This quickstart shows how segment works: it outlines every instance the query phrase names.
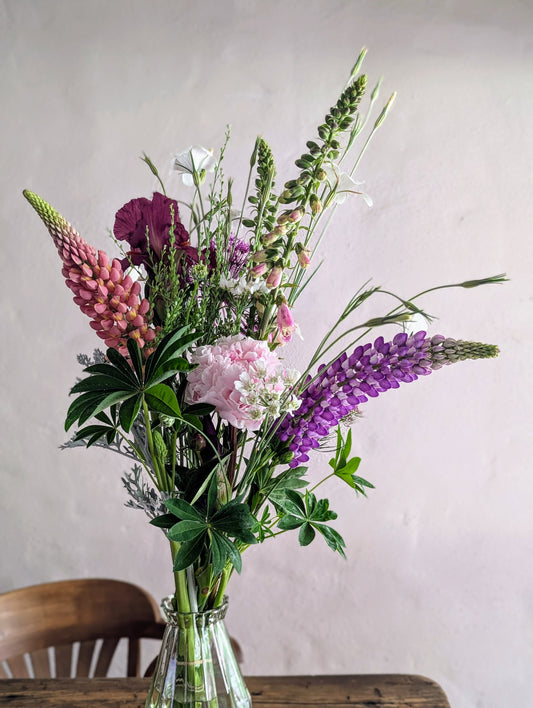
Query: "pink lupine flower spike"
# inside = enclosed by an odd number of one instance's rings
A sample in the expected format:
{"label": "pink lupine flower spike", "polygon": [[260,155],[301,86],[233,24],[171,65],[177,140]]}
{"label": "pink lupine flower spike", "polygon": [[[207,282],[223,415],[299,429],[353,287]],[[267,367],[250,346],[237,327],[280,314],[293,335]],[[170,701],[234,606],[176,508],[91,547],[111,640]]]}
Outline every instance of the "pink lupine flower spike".
{"label": "pink lupine flower spike", "polygon": [[140,348],[154,340],[156,332],[150,320],[150,306],[148,300],[140,298],[141,285],[124,272],[119,259],[110,260],[104,250],[97,251],[83,240],[72,226],[52,207],[37,195],[25,189],[23,194],[36,211],[46,226],[56,246],[63,263],[62,273],[68,286],[74,294],[73,300],[92,321],[90,325],[107,346],[117,349],[121,353],[127,356],[127,341],[129,337],[136,340]]}

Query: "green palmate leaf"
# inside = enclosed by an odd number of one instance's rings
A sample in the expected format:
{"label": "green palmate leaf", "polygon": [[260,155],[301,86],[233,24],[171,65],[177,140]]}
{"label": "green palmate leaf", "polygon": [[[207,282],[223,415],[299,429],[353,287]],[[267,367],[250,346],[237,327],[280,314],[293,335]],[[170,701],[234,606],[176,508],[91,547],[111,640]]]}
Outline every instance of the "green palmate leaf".
{"label": "green palmate leaf", "polygon": [[237,536],[241,533],[248,531],[253,527],[255,520],[251,513],[247,504],[237,502],[235,498],[222,507],[211,517],[210,521],[213,527],[230,535]]}
{"label": "green palmate leaf", "polygon": [[80,381],[72,387],[70,394],[92,391],[96,391],[109,392],[117,390],[136,390],[136,386],[126,382],[121,378],[114,377],[100,374],[94,374]]}
{"label": "green palmate leaf", "polygon": [[173,497],[166,500],[165,505],[178,519],[183,520],[187,519],[188,520],[204,521],[204,517],[191,505],[185,501],[185,500]]}
{"label": "green palmate leaf", "polygon": [[306,546],[310,544],[314,540],[316,533],[313,527],[310,523],[304,522],[301,527],[298,538],[301,546]]}
{"label": "green palmate leaf", "polygon": [[170,359],[176,357],[188,347],[197,337],[197,335],[191,335],[185,336],[190,329],[190,326],[186,326],[170,333],[162,339],[154,352],[147,358],[145,370],[146,381],[150,381],[152,377],[160,366],[164,364]]}
{"label": "green palmate leaf", "polygon": [[142,376],[136,377],[135,372],[127,359],[116,350],[112,348],[109,348],[106,353],[108,360],[124,375],[129,379],[132,379],[138,383],[142,382]]}
{"label": "green palmate leaf", "polygon": [[68,409],[65,424],[65,430],[68,430],[74,422],[78,421],[81,425],[90,418],[94,417],[109,406],[133,395],[130,391],[118,391],[110,394],[106,392],[89,392],[83,393],[75,399]]}
{"label": "green palmate leaf", "polygon": [[104,410],[114,403],[118,403],[134,396],[136,394],[129,391],[115,391],[105,396],[96,406],[92,405],[88,405],[88,406],[79,417],[78,421],[80,425],[98,413]]}
{"label": "green palmate leaf", "polygon": [[346,546],[343,538],[337,531],[328,526],[320,524],[315,525],[315,527],[318,532],[323,536],[328,546],[338,553],[344,558],[346,558],[344,550],[343,550]]}
{"label": "green palmate leaf", "polygon": [[129,338],[127,342],[127,347],[133,367],[139,381],[143,380],[143,358],[139,347],[137,343],[133,338]]}
{"label": "green palmate leaf", "polygon": [[124,430],[124,431],[129,433],[133,424],[139,413],[142,403],[142,395],[138,395],[123,402],[120,407],[119,412],[119,418],[120,424]]}
{"label": "green palmate leaf", "polygon": [[92,436],[98,432],[102,432],[102,435],[106,433],[109,429],[109,426],[99,425],[92,425],[81,429],[76,432],[73,439],[76,441]]}
{"label": "green palmate leaf", "polygon": [[85,368],[84,372],[91,374],[99,374],[110,377],[122,382],[127,386],[137,386],[138,383],[130,367],[128,366],[129,371],[124,371],[120,368],[111,364],[107,364],[96,364]]}
{"label": "green palmate leaf", "polygon": [[197,416],[205,416],[210,414],[215,410],[215,406],[210,404],[203,403],[199,403],[188,406],[183,409],[185,414],[189,414]]}
{"label": "green palmate leaf", "polygon": [[173,417],[181,417],[181,413],[176,396],[172,388],[164,384],[156,384],[145,391],[144,396],[149,408],[165,415]]}
{"label": "green palmate leaf", "polygon": [[173,541],[184,542],[191,541],[198,537],[201,534],[207,534],[207,524],[202,520],[183,520],[174,525],[168,532],[168,538]]}
{"label": "green palmate leaf", "polygon": [[222,572],[228,560],[232,563],[238,573],[240,573],[242,568],[242,561],[241,556],[237,548],[233,542],[225,536],[216,531],[212,531],[211,536],[211,543],[213,558],[214,573],[218,574]]}
{"label": "green palmate leaf", "polygon": [[149,522],[150,524],[160,528],[170,528],[176,524],[176,517],[172,514],[164,514],[154,518]]}
{"label": "green palmate leaf", "polygon": [[146,383],[147,386],[152,386],[173,377],[178,373],[192,370],[196,366],[189,363],[186,359],[181,357],[170,360],[165,364],[157,368],[157,369]]}
{"label": "green palmate leaf", "polygon": [[279,501],[277,502],[284,512],[290,514],[298,516],[305,515],[305,505],[302,496],[298,491],[290,489],[285,489],[281,495],[279,495]]}
{"label": "green palmate leaf", "polygon": [[286,514],[288,515],[283,516],[278,523],[278,527],[283,530],[293,530],[300,527],[304,523],[304,519],[295,516],[290,514]]}
{"label": "green palmate leaf", "polygon": [[205,540],[205,536],[201,535],[191,541],[189,541],[182,543],[175,557],[173,569],[176,572],[182,570],[184,570],[195,562],[200,555],[203,549]]}
{"label": "green palmate leaf", "polygon": [[99,413],[95,416],[96,419],[104,423],[108,424],[112,426],[115,424],[116,416],[115,412],[116,406],[112,406],[111,409],[114,421],[103,411]]}

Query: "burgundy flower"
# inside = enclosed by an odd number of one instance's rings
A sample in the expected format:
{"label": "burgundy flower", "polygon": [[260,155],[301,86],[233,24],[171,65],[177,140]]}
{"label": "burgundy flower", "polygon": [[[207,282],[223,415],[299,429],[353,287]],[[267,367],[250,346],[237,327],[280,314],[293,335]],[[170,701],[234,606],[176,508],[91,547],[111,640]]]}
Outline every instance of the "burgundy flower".
{"label": "burgundy flower", "polygon": [[179,211],[177,202],[158,192],[154,192],[152,201],[143,197],[132,200],[126,204],[117,212],[113,231],[117,240],[127,241],[131,247],[127,258],[122,261],[123,267],[127,267],[130,261],[135,265],[145,265],[150,272],[153,268],[153,264],[161,259],[164,249],[170,248],[172,237],[174,246],[177,250],[181,251],[190,263],[196,263],[198,259],[197,250],[190,245],[189,234],[179,219]]}

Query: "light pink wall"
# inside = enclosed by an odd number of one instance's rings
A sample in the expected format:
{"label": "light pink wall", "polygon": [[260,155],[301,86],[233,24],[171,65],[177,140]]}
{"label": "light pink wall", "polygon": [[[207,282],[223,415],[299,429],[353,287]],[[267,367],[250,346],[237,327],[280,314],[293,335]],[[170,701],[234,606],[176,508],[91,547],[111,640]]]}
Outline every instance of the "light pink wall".
{"label": "light pink wall", "polygon": [[[358,200],[342,207],[321,252],[326,261],[311,292],[296,311],[304,337],[291,356],[304,359],[351,292],[367,279],[407,297],[429,286],[507,272],[513,280],[504,286],[467,291],[442,291],[423,302],[438,318],[434,329],[455,337],[499,343],[502,353],[498,360],[462,364],[369,403],[354,431],[354,445],[364,459],[360,472],[377,486],[367,500],[356,499],[335,484],[327,490],[349,550],[347,563],[318,542],[303,550],[291,535],[247,553],[243,575],[233,581],[229,627],[244,646],[246,673],[410,672],[428,675],[443,684],[454,708],[497,708],[528,705],[533,630],[532,509],[530,402],[532,223],[532,5],[526,0],[415,1],[335,0],[213,0],[209,2],[118,0],[4,0],[0,2],[2,122],[1,126],[2,350],[0,535],[2,540],[0,592],[35,582],[79,576],[111,576],[141,583],[158,598],[170,591],[170,563],[164,539],[139,513],[124,509],[120,477],[127,464],[102,451],[59,451],[68,390],[79,372],[74,356],[99,344],[68,295],[52,243],[20,193],[31,187],[56,206],[96,246],[110,248],[106,235],[117,208],[132,197],[149,194],[156,185],[137,157],[145,150],[164,171],[170,154],[195,142],[218,148],[227,122],[233,126],[226,171],[242,187],[255,135],[261,133],[273,147],[282,181],[293,177],[292,164],[337,95],[361,46],[369,47],[366,69],[372,82],[384,73],[383,99],[397,89],[398,103],[359,167],[359,175],[375,202],[371,210]],[[317,457],[311,473],[319,479],[326,458]]]}

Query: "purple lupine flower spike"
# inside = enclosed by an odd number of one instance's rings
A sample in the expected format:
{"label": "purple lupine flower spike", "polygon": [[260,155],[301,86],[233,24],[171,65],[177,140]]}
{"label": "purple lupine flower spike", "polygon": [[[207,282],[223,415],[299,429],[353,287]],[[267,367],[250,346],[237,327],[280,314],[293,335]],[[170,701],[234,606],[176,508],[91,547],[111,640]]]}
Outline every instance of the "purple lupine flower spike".
{"label": "purple lupine flower spike", "polygon": [[309,460],[309,450],[320,447],[320,441],[329,435],[331,429],[360,404],[392,388],[398,388],[400,384],[414,381],[420,376],[425,376],[444,365],[468,358],[484,358],[497,356],[498,350],[496,346],[446,339],[440,334],[428,339],[424,330],[410,336],[405,333],[398,333],[391,342],[385,342],[383,337],[378,337],[374,342],[357,347],[349,357],[345,352],[328,367],[322,365],[314,382],[308,377],[306,388],[300,396],[301,405],[295,412],[286,416],[280,424],[277,433],[281,440],[289,442],[289,449],[295,454],[289,465],[295,467]]}

